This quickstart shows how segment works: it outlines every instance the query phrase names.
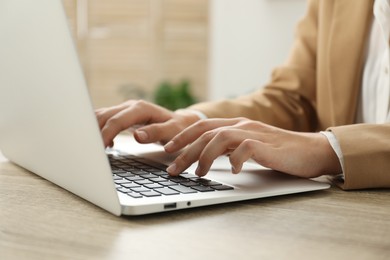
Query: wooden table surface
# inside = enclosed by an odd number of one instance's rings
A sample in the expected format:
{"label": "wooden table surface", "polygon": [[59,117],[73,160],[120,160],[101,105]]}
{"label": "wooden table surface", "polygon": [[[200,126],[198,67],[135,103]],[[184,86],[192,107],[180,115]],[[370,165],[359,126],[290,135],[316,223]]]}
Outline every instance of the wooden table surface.
{"label": "wooden table surface", "polygon": [[390,259],[390,189],[343,192],[335,187],[322,191],[255,200],[137,217],[116,217],[45,180],[9,162],[0,153],[0,259]]}

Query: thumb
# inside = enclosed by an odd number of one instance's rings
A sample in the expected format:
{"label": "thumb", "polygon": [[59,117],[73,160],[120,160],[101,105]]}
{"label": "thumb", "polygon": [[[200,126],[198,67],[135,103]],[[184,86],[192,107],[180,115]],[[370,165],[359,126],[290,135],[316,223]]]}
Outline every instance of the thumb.
{"label": "thumb", "polygon": [[168,120],[168,121],[161,123],[156,123],[145,126],[139,128],[134,132],[134,136],[136,140],[140,143],[150,143],[159,142],[163,144],[164,144],[171,140],[180,130],[177,124],[178,123],[173,121],[175,120]]}

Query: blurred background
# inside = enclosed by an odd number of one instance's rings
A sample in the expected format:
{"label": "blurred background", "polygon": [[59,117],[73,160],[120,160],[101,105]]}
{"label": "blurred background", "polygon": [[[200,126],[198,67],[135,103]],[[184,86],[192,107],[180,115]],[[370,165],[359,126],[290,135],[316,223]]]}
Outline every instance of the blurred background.
{"label": "blurred background", "polygon": [[156,102],[172,109],[183,107],[197,101],[213,100],[245,94],[261,87],[268,81],[272,68],[283,62],[288,53],[294,32],[295,24],[304,13],[306,4],[306,0],[109,0],[63,0],[88,84],[94,106],[99,107],[114,105],[131,98],[140,98]]}

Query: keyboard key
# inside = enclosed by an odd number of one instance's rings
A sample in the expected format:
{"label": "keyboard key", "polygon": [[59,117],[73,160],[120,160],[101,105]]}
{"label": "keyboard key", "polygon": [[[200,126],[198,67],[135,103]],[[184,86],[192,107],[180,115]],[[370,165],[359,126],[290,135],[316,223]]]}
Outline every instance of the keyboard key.
{"label": "keyboard key", "polygon": [[151,190],[146,188],[142,186],[141,187],[133,188],[131,188],[132,191],[141,193],[142,192],[147,192]]}
{"label": "keyboard key", "polygon": [[149,171],[146,169],[150,169],[150,166],[148,165],[138,164],[140,165],[137,165],[138,168],[144,170],[145,171]]}
{"label": "keyboard key", "polygon": [[151,184],[145,184],[144,187],[151,189],[162,188],[163,186],[157,183],[153,183]]}
{"label": "keyboard key", "polygon": [[213,189],[221,191],[224,190],[233,190],[234,188],[230,186],[226,185],[224,185],[220,184],[222,185],[212,186]]}
{"label": "keyboard key", "polygon": [[174,190],[167,187],[162,188],[156,189],[154,190],[164,195],[175,195],[180,194],[179,192]]}
{"label": "keyboard key", "polygon": [[125,194],[127,194],[127,195],[132,197],[135,198],[140,198],[144,197],[140,194],[135,192],[130,192]]}
{"label": "keyboard key", "polygon": [[120,173],[125,173],[125,171],[121,169],[114,169],[116,170],[112,169],[111,171],[113,171],[111,172],[115,174]]}
{"label": "keyboard key", "polygon": [[160,170],[155,168],[151,168],[150,166],[145,167],[147,168],[143,168],[143,170],[149,172],[153,173],[154,172],[158,172],[162,170]]}
{"label": "keyboard key", "polygon": [[154,175],[161,176],[168,176],[168,173],[164,171],[158,170],[154,170],[156,171],[148,171],[150,172],[154,174]]}
{"label": "keyboard key", "polygon": [[140,169],[144,166],[146,166],[144,164],[136,162],[132,163],[131,162],[131,166],[135,166],[133,167],[138,168]]}
{"label": "keyboard key", "polygon": [[153,191],[149,191],[147,192],[141,192],[142,195],[148,197],[152,197],[161,196],[161,194],[157,192]]}
{"label": "keyboard key", "polygon": [[130,172],[136,175],[145,175],[149,174],[149,173],[142,170],[134,169],[136,170],[130,170]]}
{"label": "keyboard key", "polygon": [[194,193],[198,192],[197,191],[191,188],[180,185],[176,185],[174,186],[170,186],[170,188],[184,194]]}
{"label": "keyboard key", "polygon": [[126,179],[120,179],[119,180],[115,180],[113,181],[117,184],[130,183],[128,182],[132,182]]}
{"label": "keyboard key", "polygon": [[127,188],[123,187],[119,187],[118,189],[117,187],[117,190],[123,193],[127,193],[132,191],[131,190]]}
{"label": "keyboard key", "polygon": [[167,180],[166,179],[161,177],[159,177],[151,179],[154,181],[152,182],[159,182],[157,183],[163,182],[167,182]]}
{"label": "keyboard key", "polygon": [[126,167],[128,167],[128,165],[126,164],[118,163],[113,165],[116,166],[118,168],[122,169]]}
{"label": "keyboard key", "polygon": [[135,175],[129,172],[125,172],[121,173],[115,174],[121,177],[130,177],[135,176]]}
{"label": "keyboard key", "polygon": [[135,176],[131,177],[127,177],[126,179],[130,181],[136,181],[143,180],[143,178],[139,176]]}
{"label": "keyboard key", "polygon": [[163,181],[158,183],[164,186],[170,186],[177,185],[179,184],[171,181],[164,180],[166,181]]}
{"label": "keyboard key", "polygon": [[132,166],[126,165],[127,166],[123,166],[120,168],[128,172],[135,170],[136,170],[136,168]]}
{"label": "keyboard key", "polygon": [[181,176],[171,176],[167,177],[167,179],[174,182],[179,183],[189,182],[190,180],[187,178],[185,178]]}
{"label": "keyboard key", "polygon": [[148,184],[152,184],[153,182],[148,179],[141,179],[143,180],[139,180],[135,181],[135,183],[143,185]]}
{"label": "keyboard key", "polygon": [[183,182],[180,184],[187,187],[198,186],[199,186],[199,184],[193,181],[189,181],[187,182]]}
{"label": "keyboard key", "polygon": [[136,188],[141,187],[141,185],[133,182],[132,183],[128,183],[120,184],[124,187],[129,188]]}
{"label": "keyboard key", "polygon": [[122,158],[118,160],[124,163],[131,164],[132,164],[136,162],[134,159],[122,157]]}
{"label": "keyboard key", "polygon": [[153,174],[149,173],[141,176],[144,177],[142,178],[149,179],[157,178],[159,177]]}
{"label": "keyboard key", "polygon": [[134,161],[134,160],[136,157],[136,156],[128,154],[124,154],[126,155],[118,155],[113,158],[117,158],[115,159],[118,160],[125,162],[129,162]]}
{"label": "keyboard key", "polygon": [[122,178],[122,177],[115,175],[113,177],[114,180],[121,180]]}
{"label": "keyboard key", "polygon": [[215,181],[212,181],[208,179],[204,178],[197,178],[199,179],[194,179],[192,180],[204,186],[209,186],[222,185],[222,184]]}
{"label": "keyboard key", "polygon": [[194,186],[190,188],[194,188],[192,189],[202,192],[207,192],[214,191],[214,189],[210,187],[206,186],[201,186],[202,185],[198,186]]}

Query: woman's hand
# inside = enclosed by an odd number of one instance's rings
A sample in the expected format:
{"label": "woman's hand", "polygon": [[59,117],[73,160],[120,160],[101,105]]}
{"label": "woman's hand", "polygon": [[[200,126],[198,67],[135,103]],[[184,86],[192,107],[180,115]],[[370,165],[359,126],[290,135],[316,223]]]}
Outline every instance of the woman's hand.
{"label": "woman's hand", "polygon": [[158,142],[165,143],[185,128],[200,119],[198,116],[192,113],[181,110],[174,112],[148,102],[140,100],[130,100],[119,105],[107,108],[102,108],[95,111],[102,134],[105,147],[106,146],[113,147],[113,140],[117,134],[126,129],[136,126],[138,127],[134,134],[137,141],[141,143],[147,143]]}
{"label": "woman's hand", "polygon": [[289,131],[267,125],[256,121],[252,121],[244,118],[236,118],[232,119],[209,119],[200,121],[188,127],[173,138],[170,142],[165,145],[166,152],[175,152],[187,146],[184,150],[168,168],[168,172],[173,175],[177,175],[186,169],[194,162],[199,161],[196,174],[203,177],[209,170],[214,160],[219,156],[225,154],[229,154],[230,161],[233,173],[239,173],[244,162],[251,158],[261,165],[289,174],[308,178],[317,177],[324,174],[337,174],[341,173],[341,167],[337,156],[331,147],[326,137],[319,133],[301,133]]}

